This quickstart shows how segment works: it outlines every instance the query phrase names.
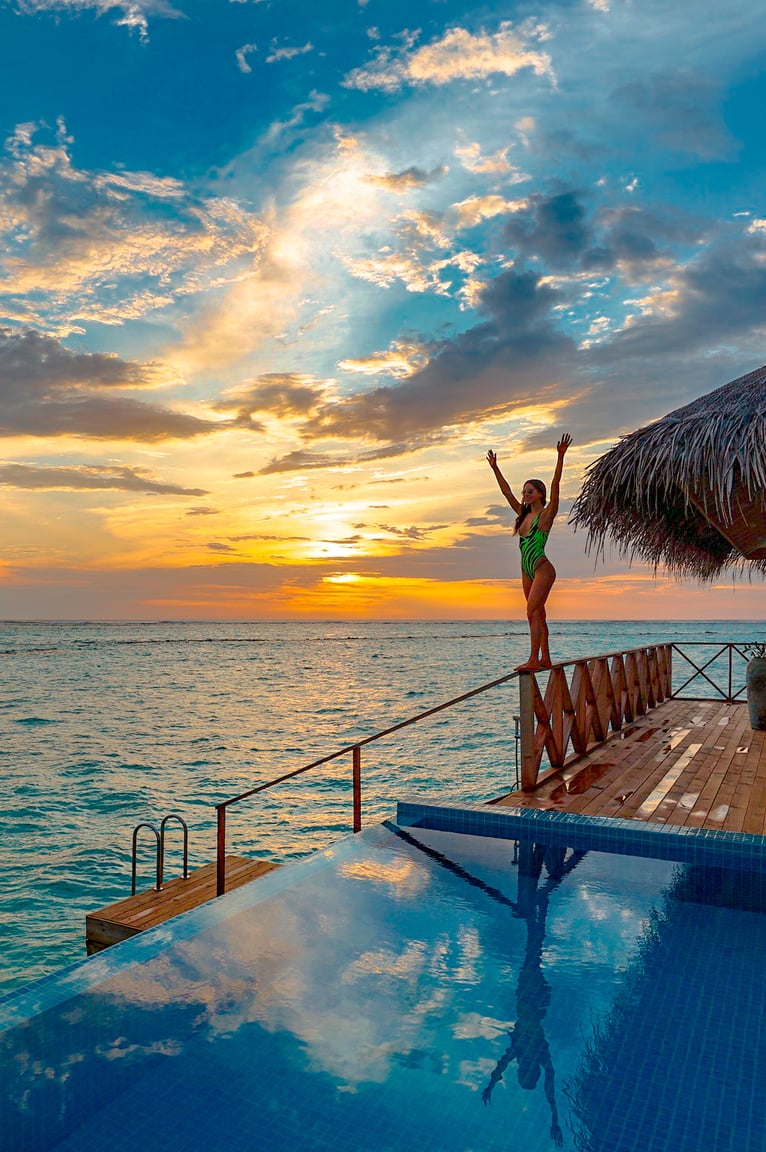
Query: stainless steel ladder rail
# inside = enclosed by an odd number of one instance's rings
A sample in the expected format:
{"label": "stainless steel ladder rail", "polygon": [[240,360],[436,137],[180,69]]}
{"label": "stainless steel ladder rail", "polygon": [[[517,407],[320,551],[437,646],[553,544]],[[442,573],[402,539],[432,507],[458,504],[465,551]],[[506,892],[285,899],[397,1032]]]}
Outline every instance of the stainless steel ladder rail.
{"label": "stainless steel ladder rail", "polygon": [[183,879],[188,879],[188,826],[185,820],[177,813],[169,813],[162,820],[160,826],[160,840],[159,849],[160,871],[159,873],[161,885],[164,872],[165,840],[165,831],[168,821],[175,820],[179,822],[183,829]]}
{"label": "stainless steel ladder rail", "polygon": [[163,886],[166,826],[169,820],[177,820],[183,828],[183,879],[188,879],[188,826],[185,820],[177,813],[171,813],[162,818],[159,830],[154,823],[147,821],[140,822],[133,830],[132,841],[131,896],[136,894],[137,865],[137,844],[139,832],[143,829],[149,829],[154,835],[156,842],[156,871],[155,890],[159,892]]}
{"label": "stainless steel ladder rail", "polygon": [[132,842],[132,863],[131,886],[131,895],[136,895],[137,851],[137,841],[139,831],[144,828],[150,829],[156,839],[156,877],[155,890],[160,891],[162,887],[161,835],[158,829],[153,823],[146,821],[137,824],[133,831]]}

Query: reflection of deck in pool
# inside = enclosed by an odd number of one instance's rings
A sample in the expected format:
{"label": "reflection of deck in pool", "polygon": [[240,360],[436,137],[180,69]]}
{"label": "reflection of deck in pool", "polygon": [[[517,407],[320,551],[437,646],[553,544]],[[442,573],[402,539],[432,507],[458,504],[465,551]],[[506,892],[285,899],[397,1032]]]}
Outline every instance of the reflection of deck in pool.
{"label": "reflection of deck in pool", "polygon": [[712,828],[766,835],[766,733],[751,730],[746,704],[668,699],[556,773],[550,774],[533,790],[514,791],[496,802],[517,807],[567,811],[596,816],[614,816],[698,828]]}

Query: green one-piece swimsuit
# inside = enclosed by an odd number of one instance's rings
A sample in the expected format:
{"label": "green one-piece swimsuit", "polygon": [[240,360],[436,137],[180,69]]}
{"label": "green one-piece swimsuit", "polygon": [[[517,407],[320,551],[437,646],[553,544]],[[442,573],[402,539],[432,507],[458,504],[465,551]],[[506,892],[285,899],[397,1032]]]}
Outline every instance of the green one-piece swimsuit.
{"label": "green one-piece swimsuit", "polygon": [[545,546],[549,533],[538,528],[539,514],[535,518],[527,534],[519,537],[521,556],[521,564],[523,572],[533,581],[536,569],[541,559],[545,559]]}

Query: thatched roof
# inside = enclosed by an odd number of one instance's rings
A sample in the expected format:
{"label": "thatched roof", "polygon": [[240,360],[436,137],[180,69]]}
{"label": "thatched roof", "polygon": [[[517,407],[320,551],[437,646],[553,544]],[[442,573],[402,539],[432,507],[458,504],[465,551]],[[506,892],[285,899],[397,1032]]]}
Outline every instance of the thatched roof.
{"label": "thatched roof", "polygon": [[677,576],[711,579],[724,569],[739,566],[766,572],[766,365],[628,435],[588,468],[584,486],[571,511],[570,522],[589,531],[588,548],[602,553],[607,536],[613,540],[623,555],[638,557]]}

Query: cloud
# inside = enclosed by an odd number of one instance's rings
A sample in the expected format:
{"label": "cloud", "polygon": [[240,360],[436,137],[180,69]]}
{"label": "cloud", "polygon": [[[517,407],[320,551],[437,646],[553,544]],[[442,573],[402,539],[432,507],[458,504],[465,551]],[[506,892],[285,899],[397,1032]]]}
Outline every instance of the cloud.
{"label": "cloud", "polygon": [[530,198],[531,211],[527,214],[521,214],[510,221],[506,228],[506,235],[511,244],[522,251],[540,257],[551,267],[569,266],[577,260],[590,241],[590,232],[584,207],[575,191],[568,190],[550,196],[534,195]]}
{"label": "cloud", "polygon": [[309,375],[297,373],[268,373],[230,391],[213,406],[218,411],[235,411],[239,422],[252,426],[253,413],[267,414],[280,419],[306,416],[316,411],[327,399],[332,387],[330,381],[320,381]]}
{"label": "cloud", "polygon": [[524,69],[531,69],[538,75],[553,77],[549,55],[528,46],[546,38],[548,32],[541,26],[528,21],[515,29],[510,22],[502,21],[496,33],[472,33],[460,27],[451,28],[440,38],[418,48],[413,47],[417,35],[407,34],[401,47],[393,49],[382,46],[377,49],[372,62],[368,67],[354,69],[343,80],[345,86],[366,91],[378,89],[392,93],[405,86],[433,85],[442,86],[460,80],[475,80],[497,75],[512,76]]}
{"label": "cloud", "polygon": [[385,374],[397,378],[409,377],[427,362],[427,354],[423,347],[416,344],[394,341],[388,350],[373,353],[366,358],[349,358],[338,362],[338,368],[346,372],[358,374],[365,376]]}
{"label": "cloud", "polygon": [[606,205],[594,211],[588,211],[589,195],[571,187],[561,187],[550,193],[534,193],[524,201],[515,202],[513,215],[505,225],[504,235],[514,252],[540,260],[551,270],[612,271],[623,264],[632,276],[669,260],[673,244],[697,245],[709,228],[708,222],[671,210],[654,210],[632,204]]}
{"label": "cloud", "polygon": [[252,68],[247,60],[247,56],[257,52],[257,45],[253,43],[247,43],[240,48],[236,50],[235,55],[239,70],[244,74],[252,74]]}
{"label": "cloud", "polygon": [[401,539],[420,541],[428,539],[433,533],[442,530],[449,526],[445,524],[423,525],[414,525],[407,527],[399,527],[380,523],[377,527],[382,531]]}
{"label": "cloud", "polygon": [[486,219],[501,215],[517,213],[528,207],[529,201],[525,199],[509,201],[497,194],[486,194],[482,195],[474,195],[460,202],[451,205],[449,211],[450,215],[455,218],[458,228],[472,228]]}
{"label": "cloud", "polygon": [[[332,469],[342,471],[372,462],[395,457],[413,451],[413,442],[389,443],[380,448],[343,454],[322,453],[304,449],[297,449],[280,458],[276,458],[259,471],[259,475],[267,475],[284,472],[325,469]],[[422,446],[427,442],[424,436],[418,446]]]}
{"label": "cloud", "polygon": [[697,259],[673,272],[674,306],[668,315],[656,314],[636,321],[594,352],[594,358],[600,363],[627,358],[658,363],[670,356],[678,359],[690,353],[703,354],[735,339],[749,338],[763,360],[763,340],[766,335],[766,241],[747,233],[746,227],[743,234],[723,235],[702,252]]}
{"label": "cloud", "polygon": [[480,305],[488,319],[438,347],[428,363],[398,386],[384,386],[325,405],[304,424],[303,435],[310,440],[322,437],[407,442],[490,414],[509,413],[516,407],[541,402],[555,392],[560,379],[571,379],[572,369],[567,363],[577,350],[572,340],[558,331],[550,315],[559,302],[560,294],[533,273],[509,269],[488,283],[481,292]]}
{"label": "cloud", "polygon": [[[184,345],[178,360],[200,371],[222,368],[244,358],[267,340],[284,339],[306,329],[300,313],[318,297],[329,300],[338,286],[332,282],[334,268],[344,248],[354,246],[360,233],[379,223],[381,192],[368,180],[372,165],[358,140],[335,132],[330,144],[323,138],[319,153],[295,159],[285,180],[290,192],[285,205],[273,205],[268,212],[268,236],[246,274],[214,296],[184,326]],[[261,163],[260,152],[238,162],[236,179],[245,180],[249,188],[253,179],[250,165]],[[346,281],[338,268],[338,281]]]}
{"label": "cloud", "polygon": [[164,0],[18,0],[19,10],[24,14],[31,14],[43,12],[62,12],[74,14],[88,10],[95,10],[99,15],[117,13],[115,24],[137,32],[142,39],[146,39],[148,35],[148,24],[150,16],[174,19],[182,18],[183,14]]}
{"label": "cloud", "polygon": [[627,107],[634,130],[639,126],[635,122],[636,116],[652,138],[653,146],[708,159],[734,158],[736,145],[721,115],[719,82],[708,74],[691,68],[677,67],[675,63],[671,71],[651,71],[620,87],[614,94],[615,104]]}
{"label": "cloud", "polygon": [[314,50],[314,46],[310,41],[299,47],[295,46],[276,47],[274,42],[272,46],[272,52],[266,59],[266,63],[272,63],[284,60],[289,60],[301,55],[308,53]]}
{"label": "cloud", "polygon": [[326,94],[312,90],[307,101],[299,103],[293,107],[289,116],[283,120],[276,120],[271,123],[265,136],[266,142],[272,144],[280,138],[293,130],[302,126],[310,113],[319,114],[326,108],[330,101],[330,97]]}
{"label": "cloud", "polygon": [[509,145],[487,156],[482,154],[482,148],[479,142],[473,141],[456,147],[454,153],[465,170],[478,175],[496,175],[518,182],[529,178],[508,161]]}
{"label": "cloud", "polygon": [[206,495],[205,490],[188,488],[155,480],[147,471],[131,467],[97,466],[40,466],[15,463],[0,465],[0,485],[25,490],[111,490],[134,491],[165,495],[196,496]]}
{"label": "cloud", "polygon": [[154,388],[175,381],[161,365],[127,362],[113,355],[75,352],[56,339],[30,330],[19,332],[0,328],[0,436],[72,436],[93,439],[117,439],[153,442],[172,438],[187,439],[217,431],[222,425],[119,394],[122,390]]}
{"label": "cloud", "polygon": [[382,176],[373,175],[369,177],[371,181],[391,191],[404,192],[442,179],[448,172],[448,168],[442,164],[428,171],[414,165],[396,173],[389,173]]}
{"label": "cloud", "polygon": [[344,257],[343,262],[350,273],[358,278],[387,289],[397,281],[401,282],[409,292],[447,296],[451,294],[452,281],[442,277],[445,271],[455,267],[456,261],[450,257],[430,261],[421,251],[392,252],[370,257]]}
{"label": "cloud", "polygon": [[37,126],[20,125],[6,144],[7,157],[0,162],[0,305],[5,316],[20,323],[36,323],[63,335],[89,321],[115,325],[171,304],[178,298],[217,286],[247,270],[262,247],[267,231],[261,220],[234,201],[219,197],[201,197],[188,191],[179,180],[141,172],[85,171],[74,167],[64,126],[60,124],[54,142],[36,142]]}
{"label": "cloud", "polygon": [[465,525],[468,527],[498,526],[507,527],[509,523],[513,523],[514,517],[508,505],[490,505],[483,516],[472,517],[465,520]]}

